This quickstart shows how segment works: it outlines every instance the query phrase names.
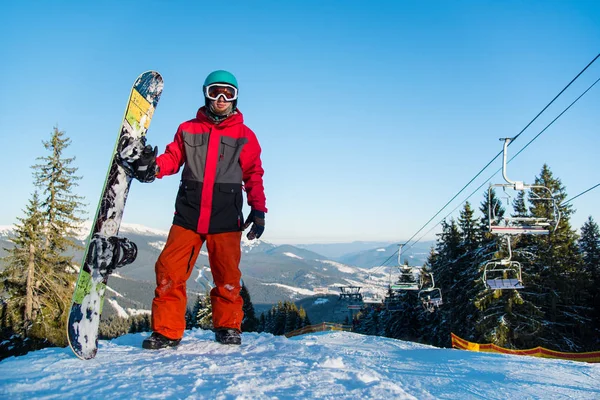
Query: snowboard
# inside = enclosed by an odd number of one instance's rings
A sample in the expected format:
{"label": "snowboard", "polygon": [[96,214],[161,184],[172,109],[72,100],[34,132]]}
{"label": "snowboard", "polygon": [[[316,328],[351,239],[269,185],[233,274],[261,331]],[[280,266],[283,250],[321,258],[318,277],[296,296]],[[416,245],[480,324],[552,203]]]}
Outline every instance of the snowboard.
{"label": "snowboard", "polygon": [[[130,161],[136,159],[136,153],[142,151],[146,133],[163,89],[163,78],[158,72],[149,71],[140,75],[134,82],[110,162],[108,171],[90,234],[74,291],[69,314],[67,330],[69,344],[76,356],[82,359],[91,359],[97,354],[98,331],[108,279],[113,271],[134,261],[137,254],[137,248],[134,243],[118,235],[125,205],[132,179],[123,158]],[[128,145],[133,142],[142,144],[137,147]]]}

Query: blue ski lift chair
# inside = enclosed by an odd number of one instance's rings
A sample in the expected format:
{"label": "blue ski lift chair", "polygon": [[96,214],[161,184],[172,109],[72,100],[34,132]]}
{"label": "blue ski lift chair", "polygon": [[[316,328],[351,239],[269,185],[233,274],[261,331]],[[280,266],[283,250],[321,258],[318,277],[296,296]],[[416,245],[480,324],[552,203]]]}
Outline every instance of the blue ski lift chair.
{"label": "blue ski lift chair", "polygon": [[490,261],[485,265],[483,275],[483,282],[488,289],[496,290],[511,289],[524,289],[522,282],[521,267],[520,263],[516,261],[504,260],[499,261]]}

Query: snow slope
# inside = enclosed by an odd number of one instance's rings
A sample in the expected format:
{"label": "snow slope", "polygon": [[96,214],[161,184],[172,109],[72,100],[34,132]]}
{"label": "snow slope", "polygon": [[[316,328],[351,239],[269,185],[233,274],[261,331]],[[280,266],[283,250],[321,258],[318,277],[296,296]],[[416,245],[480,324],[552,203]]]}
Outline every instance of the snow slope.
{"label": "snow slope", "polygon": [[20,357],[11,357],[0,362],[0,398],[21,399],[105,398],[260,399],[482,399],[538,398],[543,399],[600,399],[600,365],[529,357],[479,353],[433,347],[407,342],[346,332],[324,332],[288,338],[267,334],[243,333],[243,346],[224,346],[214,342],[211,331],[193,330],[188,332],[178,348],[150,351],[141,349],[141,342],[148,334],[131,334],[109,341],[101,341],[98,356],[90,361],[79,361],[68,349],[58,348],[40,350]]}

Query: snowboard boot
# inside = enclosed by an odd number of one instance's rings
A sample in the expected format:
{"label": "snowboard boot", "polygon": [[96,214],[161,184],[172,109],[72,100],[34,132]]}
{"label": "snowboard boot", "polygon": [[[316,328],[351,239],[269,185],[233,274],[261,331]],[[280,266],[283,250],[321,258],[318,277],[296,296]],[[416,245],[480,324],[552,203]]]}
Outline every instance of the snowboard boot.
{"label": "snowboard boot", "polygon": [[232,345],[241,345],[241,334],[239,330],[228,328],[222,328],[224,329],[219,329],[215,331],[215,340],[221,344]]}
{"label": "snowboard boot", "polygon": [[153,332],[151,336],[143,341],[142,346],[145,349],[158,349],[177,346],[180,343],[181,339],[171,339],[164,336],[158,333]]}

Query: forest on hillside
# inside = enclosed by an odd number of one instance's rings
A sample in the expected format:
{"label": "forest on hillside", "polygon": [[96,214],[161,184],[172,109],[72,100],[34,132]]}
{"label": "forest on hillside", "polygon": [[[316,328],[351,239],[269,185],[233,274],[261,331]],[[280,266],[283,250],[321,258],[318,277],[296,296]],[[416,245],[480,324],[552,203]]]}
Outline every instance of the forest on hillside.
{"label": "forest on hillside", "polygon": [[[432,312],[422,307],[417,291],[400,291],[391,294],[399,302],[393,311],[384,308],[370,307],[358,314],[354,326],[358,332],[420,342],[440,346],[450,347],[450,332],[470,341],[481,343],[493,343],[505,348],[526,349],[540,346],[559,351],[571,352],[598,351],[600,345],[600,229],[590,215],[578,234],[569,221],[575,210],[568,202],[566,189],[558,177],[554,177],[547,164],[534,179],[535,185],[548,188],[553,196],[561,218],[557,218],[552,202],[538,201],[540,189],[519,192],[510,205],[510,219],[531,221],[540,220],[556,221],[555,225],[545,235],[535,234],[500,235],[490,233],[490,202],[498,217],[507,217],[494,189],[485,192],[477,214],[469,202],[465,203],[457,219],[444,220],[435,246],[431,251],[423,270],[435,277],[435,283],[442,293],[443,303]],[[521,289],[497,289],[486,287],[483,276],[492,263],[502,266],[502,260],[511,260],[503,265],[514,266],[513,270],[507,268],[503,272],[519,278]]]}

